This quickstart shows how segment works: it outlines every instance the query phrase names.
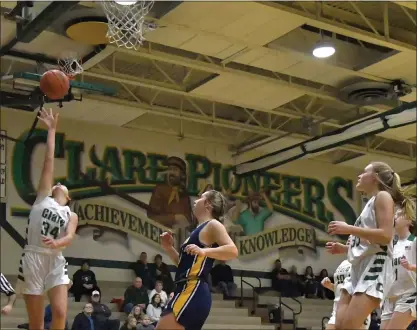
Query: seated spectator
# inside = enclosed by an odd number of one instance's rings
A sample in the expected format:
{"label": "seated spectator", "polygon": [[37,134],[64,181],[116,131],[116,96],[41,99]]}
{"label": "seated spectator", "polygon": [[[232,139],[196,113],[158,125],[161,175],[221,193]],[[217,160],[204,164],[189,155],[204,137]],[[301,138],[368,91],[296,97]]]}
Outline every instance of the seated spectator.
{"label": "seated spectator", "polygon": [[12,286],[6,278],[1,272],[0,275],[0,292],[6,295],[8,298],[7,304],[2,308],[1,313],[4,315],[8,315],[12,311],[14,304],[16,300],[16,295],[15,291]]}
{"label": "seated spectator", "polygon": [[150,318],[146,315],[145,314],[140,324],[137,325],[136,330],[155,330],[155,326],[152,324]]}
{"label": "seated spectator", "polygon": [[93,291],[100,291],[97,285],[96,277],[93,271],[90,270],[90,264],[88,260],[84,260],[80,269],[75,272],[73,276],[73,284],[70,290],[73,293],[75,301],[78,302],[81,300],[82,295],[86,295],[90,298]]}
{"label": "seated spectator", "polygon": [[124,313],[129,314],[134,306],[138,305],[144,310],[148,304],[149,300],[147,292],[147,289],[143,286],[141,277],[137,277],[134,281],[132,286],[127,288],[124,294]]}
{"label": "seated spectator", "polygon": [[137,327],[137,321],[135,317],[129,316],[126,321],[120,329],[121,330],[135,330]]}
{"label": "seated spectator", "polygon": [[289,273],[291,284],[292,282],[291,290],[290,295],[291,293],[291,297],[298,297],[302,295],[303,289],[304,288],[303,283],[299,275],[298,275],[296,266],[292,265],[294,266],[291,266]]}
{"label": "seated spectator", "polygon": [[380,328],[380,323],[381,323],[377,312],[374,310],[371,314],[371,319],[369,327],[369,330],[379,330]]}
{"label": "seated spectator", "polygon": [[155,279],[156,280],[162,281],[164,290],[167,293],[171,293],[174,289],[174,284],[173,279],[169,270],[167,264],[162,261],[162,256],[159,254],[157,254],[154,259],[154,264],[150,264],[151,270],[151,278]]}
{"label": "seated spectator", "polygon": [[155,278],[152,278],[151,270],[151,266],[147,261],[147,253],[143,252],[142,252],[139,259],[132,267],[137,277],[141,277],[143,285],[149,290],[151,290],[154,288]]}
{"label": "seated spectator", "polygon": [[311,266],[307,266],[309,267],[306,267],[304,276],[305,292],[305,296],[308,298],[314,298],[316,294],[317,290],[317,288],[314,273],[313,275],[313,270]]}
{"label": "seated spectator", "polygon": [[234,292],[236,289],[236,285],[234,281],[233,273],[231,267],[224,261],[219,260],[216,266],[212,268],[211,273],[212,283],[213,287],[217,289],[221,292],[227,297],[229,297],[234,294]]}
{"label": "seated spectator", "polygon": [[285,297],[292,296],[295,290],[292,282],[291,277],[287,271],[287,270],[281,267],[281,259],[276,259],[274,268],[270,273],[272,281],[272,288],[281,293],[281,295]]}
{"label": "seated spectator", "polygon": [[330,299],[330,300],[334,299],[334,296],[333,291],[330,290],[322,285],[321,284],[322,280],[325,278],[329,278],[328,273],[326,269],[322,269],[319,276],[316,277],[317,287],[317,297],[323,299]]}
{"label": "seated spectator", "polygon": [[118,330],[120,326],[120,320],[115,320],[109,319],[112,313],[107,305],[101,303],[101,299],[100,292],[96,290],[97,291],[93,291],[91,298],[91,303],[93,307],[93,311],[92,315],[96,322],[97,326],[96,330]]}
{"label": "seated spectator", "polygon": [[93,307],[91,303],[87,303],[84,307],[83,312],[77,314],[73,322],[72,326],[72,330],[94,330],[98,329],[95,320],[92,316],[93,311]]}
{"label": "seated spectator", "polygon": [[142,319],[145,314],[144,313],[143,309],[138,305],[134,306],[128,316],[129,317],[133,317],[137,320],[138,324]]}
{"label": "seated spectator", "polygon": [[147,307],[146,313],[150,320],[153,325],[156,326],[160,318],[162,312],[161,303],[161,298],[159,294],[157,292],[152,298],[151,302]]}
{"label": "seated spectator", "polygon": [[150,292],[149,297],[149,301],[151,304],[153,298],[155,294],[159,294],[160,295],[161,307],[163,307],[167,304],[168,298],[167,294],[163,289],[163,284],[161,281],[157,280],[155,284],[155,288]]}

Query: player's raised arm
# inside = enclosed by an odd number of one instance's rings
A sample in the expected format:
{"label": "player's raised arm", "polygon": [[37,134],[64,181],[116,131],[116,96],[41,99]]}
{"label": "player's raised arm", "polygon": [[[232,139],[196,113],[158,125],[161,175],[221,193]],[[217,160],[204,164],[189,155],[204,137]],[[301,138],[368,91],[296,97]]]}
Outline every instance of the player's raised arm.
{"label": "player's raised arm", "polygon": [[219,260],[229,260],[237,258],[238,254],[238,250],[236,246],[230,237],[225,228],[223,224],[218,221],[211,221],[208,225],[208,233],[211,238],[213,242],[217,243],[220,247],[210,248],[205,248],[204,251],[207,257]]}
{"label": "player's raised arm", "polygon": [[40,113],[38,117],[47,127],[48,131],[45,156],[42,170],[37,193],[37,200],[41,200],[45,197],[49,195],[53,184],[54,162],[55,141],[56,129],[58,121],[58,113],[54,114],[50,108],[48,112],[43,108]]}

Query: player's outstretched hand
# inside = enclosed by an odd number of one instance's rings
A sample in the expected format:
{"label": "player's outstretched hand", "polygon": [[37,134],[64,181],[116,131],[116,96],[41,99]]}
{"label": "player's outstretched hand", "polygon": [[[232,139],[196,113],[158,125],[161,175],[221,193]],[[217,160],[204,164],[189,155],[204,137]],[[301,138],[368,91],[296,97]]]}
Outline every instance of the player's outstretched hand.
{"label": "player's outstretched hand", "polygon": [[185,247],[185,252],[191,255],[205,256],[205,251],[196,245],[194,244],[190,244]]}
{"label": "player's outstretched hand", "polygon": [[347,252],[348,246],[337,242],[327,242],[325,246],[325,248],[328,253],[335,254],[342,254]]}
{"label": "player's outstretched hand", "polygon": [[161,244],[163,248],[163,249],[167,250],[169,249],[173,246],[174,240],[173,236],[171,232],[165,232],[160,235],[161,240]]}
{"label": "player's outstretched hand", "polygon": [[326,277],[321,281],[321,285],[326,288],[330,288],[328,287],[332,286],[331,280],[327,277]]}
{"label": "player's outstretched hand", "polygon": [[49,130],[50,129],[54,129],[57,127],[58,119],[58,113],[54,114],[52,111],[52,109],[49,109],[49,111],[45,110],[45,108],[42,108],[38,117],[38,119],[45,123]]}

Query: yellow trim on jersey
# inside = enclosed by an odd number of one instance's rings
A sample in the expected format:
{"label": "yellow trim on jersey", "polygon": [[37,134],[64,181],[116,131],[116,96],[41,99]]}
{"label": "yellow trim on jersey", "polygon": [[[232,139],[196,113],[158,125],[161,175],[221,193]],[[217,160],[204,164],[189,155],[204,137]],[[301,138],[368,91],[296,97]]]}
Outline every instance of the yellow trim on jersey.
{"label": "yellow trim on jersey", "polygon": [[204,262],[206,259],[206,257],[202,256],[197,256],[192,266],[188,275],[188,277],[193,276],[191,277],[198,276],[202,269],[205,263]]}
{"label": "yellow trim on jersey", "polygon": [[197,279],[193,280],[191,280],[187,281],[186,287],[184,291],[182,291],[176,300],[173,306],[173,312],[176,317],[178,317],[182,312],[192,298],[194,292],[198,285],[200,281]]}

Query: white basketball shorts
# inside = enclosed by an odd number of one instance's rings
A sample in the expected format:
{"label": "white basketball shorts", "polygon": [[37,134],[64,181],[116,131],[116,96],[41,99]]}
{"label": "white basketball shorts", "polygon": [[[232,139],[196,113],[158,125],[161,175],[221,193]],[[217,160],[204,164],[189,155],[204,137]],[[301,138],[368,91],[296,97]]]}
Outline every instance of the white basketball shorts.
{"label": "white basketball shorts", "polygon": [[42,295],[49,290],[60,285],[67,285],[71,282],[68,276],[67,263],[61,253],[57,254],[45,254],[26,250],[22,255],[20,262],[19,273],[18,278],[21,282],[22,287],[21,289],[23,294],[34,295]]}
{"label": "white basketball shorts", "polygon": [[[336,314],[337,306],[338,302],[334,302],[332,313],[330,318],[328,322],[328,324],[333,325],[335,325],[336,321]],[[370,314],[366,320],[365,319],[364,325],[362,329],[368,330],[367,329],[369,328],[371,319]]]}
{"label": "white basketball shorts", "polygon": [[416,296],[416,292],[411,293],[406,293],[401,296],[392,298],[386,298],[384,302],[383,307],[381,318],[382,321],[389,320],[391,319],[394,312],[405,313],[410,312],[412,317],[416,319],[417,309]]}
{"label": "white basketball shorts", "polygon": [[346,278],[343,287],[350,295],[354,295],[356,293],[364,293],[372,297],[379,299],[383,302],[384,297],[387,295],[390,285],[393,281],[392,263],[390,259],[385,253],[381,252],[374,255],[368,256],[357,263],[352,265],[350,276]]}

